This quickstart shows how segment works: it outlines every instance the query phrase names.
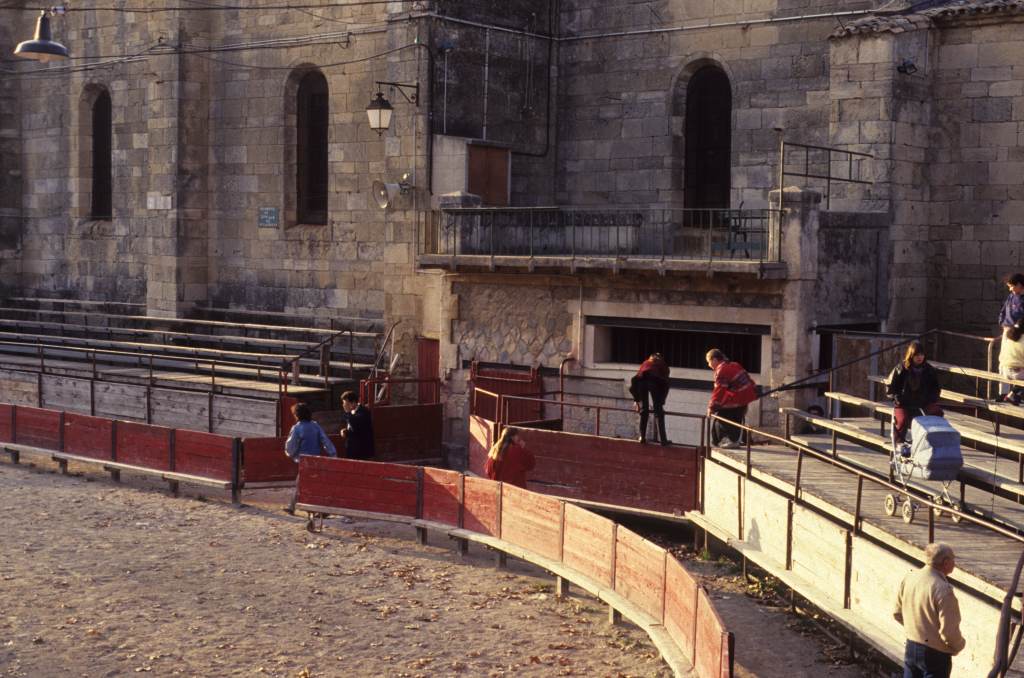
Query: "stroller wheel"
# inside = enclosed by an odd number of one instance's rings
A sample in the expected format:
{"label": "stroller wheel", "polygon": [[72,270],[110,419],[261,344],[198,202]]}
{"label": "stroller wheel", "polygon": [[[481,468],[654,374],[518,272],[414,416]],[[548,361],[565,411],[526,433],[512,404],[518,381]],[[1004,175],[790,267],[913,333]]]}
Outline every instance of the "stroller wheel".
{"label": "stroller wheel", "polygon": [[[932,502],[940,506],[944,504],[943,496],[939,495],[933,495],[931,498]],[[937,506],[932,509],[936,518],[941,517],[943,513],[942,509]]]}
{"label": "stroller wheel", "polygon": [[[950,515],[952,522],[959,524],[963,519],[961,516],[954,513]],[[959,511],[963,511],[964,507],[954,500],[951,504],[951,508]]]}
{"label": "stroller wheel", "polygon": [[893,494],[889,494],[885,496],[884,505],[884,509],[887,516],[894,516],[896,512],[896,499]]}
{"label": "stroller wheel", "polygon": [[903,502],[901,510],[903,521],[908,524],[912,523],[914,516],[914,507],[910,497]]}

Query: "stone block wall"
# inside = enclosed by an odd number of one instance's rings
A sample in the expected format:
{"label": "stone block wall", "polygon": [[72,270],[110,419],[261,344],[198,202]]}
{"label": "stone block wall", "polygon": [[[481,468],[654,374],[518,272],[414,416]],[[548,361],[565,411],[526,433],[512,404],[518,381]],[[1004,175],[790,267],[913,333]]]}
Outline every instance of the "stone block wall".
{"label": "stone block wall", "polygon": [[931,188],[930,220],[927,237],[934,243],[931,316],[935,324],[987,333],[994,330],[999,308],[1007,292],[1001,278],[1024,267],[1024,124],[1024,21],[1019,16],[1001,24],[987,22],[936,31],[934,53],[934,128],[929,156]]}
{"label": "stone block wall", "polygon": [[[22,181],[20,131],[21,127],[21,107],[17,81],[5,71],[0,79],[0,293],[14,289],[18,282],[20,262],[18,254],[21,242],[23,224],[22,215]],[[4,25],[0,27],[0,51],[9,55],[18,41],[12,33],[14,26]]]}
{"label": "stone block wall", "polygon": [[[684,120],[686,87],[689,77],[703,64],[717,64],[727,73],[733,89],[731,206],[766,207],[769,190],[775,186],[779,127],[790,141],[818,144],[828,141],[829,109],[828,35],[835,25],[832,19],[808,19],[760,25],[744,21],[835,11],[853,11],[871,6],[870,2],[705,1],[637,3],[620,0],[601,3],[573,0],[562,4],[561,28],[568,40],[560,45],[559,158],[566,168],[558,183],[557,201],[572,204],[633,203],[681,205],[683,200]],[[585,38],[589,35],[642,30],[667,26],[687,26],[685,31]],[[705,29],[701,23],[730,25]]]}

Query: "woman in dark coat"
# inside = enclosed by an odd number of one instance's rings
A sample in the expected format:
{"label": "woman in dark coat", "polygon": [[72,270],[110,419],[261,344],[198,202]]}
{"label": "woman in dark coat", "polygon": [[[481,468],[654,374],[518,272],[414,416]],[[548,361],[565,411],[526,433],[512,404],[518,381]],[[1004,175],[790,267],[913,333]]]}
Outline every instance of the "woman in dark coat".
{"label": "woman in dark coat", "polygon": [[927,361],[923,345],[918,341],[914,341],[909,344],[903,359],[891,372],[888,381],[887,392],[894,402],[894,439],[896,443],[903,443],[907,429],[912,419],[920,414],[922,410],[929,416],[943,416],[943,411],[938,403],[941,392],[937,372]]}

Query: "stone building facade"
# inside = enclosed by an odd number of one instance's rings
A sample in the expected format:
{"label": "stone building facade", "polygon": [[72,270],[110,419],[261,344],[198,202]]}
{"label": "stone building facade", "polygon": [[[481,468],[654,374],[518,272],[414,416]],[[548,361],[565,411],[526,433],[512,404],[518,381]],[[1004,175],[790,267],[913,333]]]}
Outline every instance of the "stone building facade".
{"label": "stone building facade", "polygon": [[[1024,6],[1013,0],[509,0],[349,2],[302,10],[167,11],[147,14],[74,9],[54,19],[55,35],[81,60],[49,67],[4,62],[0,91],[0,284],[8,292],[144,302],[152,315],[185,315],[195,305],[398,320],[405,371],[416,373],[414,340],[437,339],[449,410],[448,436],[456,445],[465,434],[467,364],[471,360],[555,369],[571,354],[573,375],[594,379],[594,397],[613,398],[607,383],[628,377],[646,331],[689,351],[701,341],[737,340],[766,385],[805,376],[819,366],[816,326],[853,326],[913,332],[936,326],[988,333],[1002,295],[1001,276],[1021,265],[1024,158]],[[508,206],[601,210],[627,216],[657,209],[766,210],[776,225],[777,261],[710,252],[702,265],[645,265],[639,249],[598,252],[583,266],[575,255],[538,261],[511,256],[438,260],[428,242],[439,196],[480,185],[473,156],[485,157]],[[300,223],[296,191],[303,77],[323,73],[329,109],[326,223]],[[90,215],[91,114],[102,91],[112,99],[113,213],[108,220]],[[378,81],[420,83],[417,106],[387,84],[381,89],[396,107],[393,128],[380,137],[368,127],[364,110]],[[670,407],[702,411],[709,373],[689,356],[674,367],[678,381]],[[854,176],[848,156],[795,151],[782,169],[778,152],[782,141],[871,154],[857,163],[856,176],[871,184],[832,183],[798,175]],[[0,45],[5,53],[32,30],[33,13],[3,8]],[[413,187],[383,211],[371,199],[374,180],[396,182],[406,173]],[[753,415],[770,425],[775,402]]]}

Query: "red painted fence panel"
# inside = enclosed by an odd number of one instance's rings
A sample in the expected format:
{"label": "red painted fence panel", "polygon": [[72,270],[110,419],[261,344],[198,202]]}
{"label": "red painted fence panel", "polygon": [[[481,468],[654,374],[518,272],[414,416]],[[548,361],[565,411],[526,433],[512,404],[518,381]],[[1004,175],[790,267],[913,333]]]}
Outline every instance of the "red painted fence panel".
{"label": "red painted fence panel", "polygon": [[17,406],[15,412],[15,443],[58,451],[61,451],[61,428],[60,421],[61,413],[56,411],[31,407]]}
{"label": "red painted fence panel", "polygon": [[232,454],[234,446],[234,439],[227,436],[193,431],[177,430],[175,434],[174,461],[174,468],[176,472],[228,481],[232,480]]}
{"label": "red painted fence panel", "polygon": [[501,518],[500,513],[501,499],[499,493],[502,484],[489,480],[466,475],[464,479],[463,526],[467,530],[491,536],[501,537]]}
{"label": "red painted fence panel", "polygon": [[669,635],[680,648],[687,659],[692,663],[694,659],[694,644],[696,624],[698,586],[693,576],[674,558],[669,558],[666,568],[666,589],[664,625]]}
{"label": "red painted fence panel", "polygon": [[426,405],[376,405],[371,409],[373,421],[375,450],[375,461],[401,461],[440,458],[442,454],[442,438],[443,404],[428,404]]}
{"label": "red painted fence panel", "polygon": [[616,525],[613,521],[571,504],[566,503],[565,508],[565,517],[563,529],[563,563],[608,587],[613,587],[612,572],[612,559],[614,554]]}
{"label": "red painted fence panel", "polygon": [[163,427],[123,421],[118,421],[116,433],[116,462],[152,469],[170,471],[170,429]]}
{"label": "red painted fence panel", "polygon": [[280,437],[254,438],[246,438],[242,440],[243,459],[242,466],[243,483],[286,482],[295,480],[298,473],[298,465],[289,458],[285,452],[286,436]]}
{"label": "red painted fence panel", "polygon": [[478,475],[483,476],[488,451],[495,441],[495,432],[496,426],[495,422],[479,416],[472,415],[469,419],[470,436],[468,446],[468,470]]}
{"label": "red painted fence panel", "polygon": [[524,429],[521,435],[527,448],[535,454],[536,467],[527,477],[537,485],[528,484],[529,489],[585,500],[677,514],[696,508],[698,476],[698,452],[696,448],[679,446],[641,445],[637,441],[543,430]]}
{"label": "red painted fence panel", "polygon": [[503,483],[501,511],[502,539],[530,550],[552,560],[561,561],[561,524],[562,502],[557,499],[525,490]]}
{"label": "red painted fence panel", "polygon": [[662,548],[627,529],[619,527],[617,531],[615,566],[615,591],[624,596],[657,621],[662,621],[663,615],[666,551]]}
{"label": "red painted fence panel", "polygon": [[462,474],[458,472],[432,468],[423,468],[422,506],[421,518],[456,527],[460,526],[462,486]]}
{"label": "red painted fence panel", "polygon": [[694,667],[698,675],[705,677],[731,675],[729,657],[727,653],[723,653],[723,648],[728,649],[728,635],[717,613],[712,606],[709,595],[703,588],[698,590],[697,604]]}
{"label": "red painted fence panel", "polygon": [[[483,367],[474,361],[471,365],[471,380],[473,388],[480,388],[497,394],[530,397],[541,397],[543,390],[542,377],[537,367],[521,370]],[[527,401],[511,401],[508,405],[508,421],[514,422],[538,420],[543,418],[543,404]],[[493,421],[497,420],[497,409],[495,399],[488,397],[476,397],[471,400],[471,414],[483,416]]]}
{"label": "red painted fence panel", "polygon": [[0,442],[14,442],[13,434],[14,434],[14,416],[15,406],[8,404],[0,404]]}
{"label": "red painted fence panel", "polygon": [[65,413],[65,422],[64,451],[70,454],[102,460],[113,460],[113,432],[114,422],[109,419],[71,413]]}
{"label": "red painted fence panel", "polygon": [[299,466],[298,499],[299,503],[400,515],[415,518],[418,512],[417,487],[420,470],[416,467],[324,457],[302,456]]}

